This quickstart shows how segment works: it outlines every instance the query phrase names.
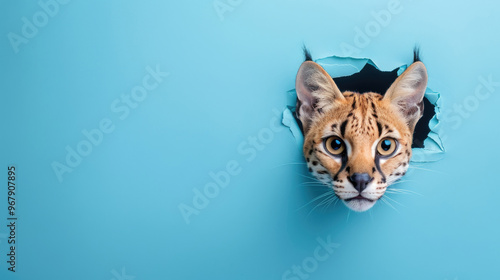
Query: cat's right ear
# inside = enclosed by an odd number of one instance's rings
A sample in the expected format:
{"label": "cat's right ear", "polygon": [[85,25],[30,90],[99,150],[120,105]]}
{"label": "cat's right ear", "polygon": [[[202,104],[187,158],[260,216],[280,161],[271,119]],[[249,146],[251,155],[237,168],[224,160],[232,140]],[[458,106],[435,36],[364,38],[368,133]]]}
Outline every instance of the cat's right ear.
{"label": "cat's right ear", "polygon": [[311,120],[317,115],[325,112],[332,107],[334,103],[345,99],[341,92],[327,72],[319,65],[311,60],[303,62],[298,71],[296,79],[297,104],[296,109],[296,113],[302,124],[304,131],[304,135],[309,129],[311,124]]}
{"label": "cat's right ear", "polygon": [[[422,117],[424,110],[424,103],[423,99],[426,91],[428,77],[426,68],[422,62],[417,61],[412,64],[397,78],[384,95],[384,99],[390,101],[400,112],[410,128],[411,131],[413,131],[418,120]],[[418,54],[416,54],[416,59],[418,59]]]}

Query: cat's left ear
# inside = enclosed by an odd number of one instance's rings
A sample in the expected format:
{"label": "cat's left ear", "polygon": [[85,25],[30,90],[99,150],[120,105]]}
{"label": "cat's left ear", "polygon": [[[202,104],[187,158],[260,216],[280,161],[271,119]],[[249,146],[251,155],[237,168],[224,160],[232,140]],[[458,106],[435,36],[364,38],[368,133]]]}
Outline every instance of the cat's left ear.
{"label": "cat's left ear", "polygon": [[333,106],[335,102],[344,101],[346,100],[329,74],[318,64],[312,61],[304,61],[300,67],[297,74],[296,81],[297,102],[296,111],[297,116],[301,120],[305,134],[309,129],[313,118],[317,115],[327,111]]}
{"label": "cat's left ear", "polygon": [[426,90],[428,77],[426,69],[423,63],[418,61],[411,65],[397,78],[384,95],[384,100],[389,100],[392,104],[398,108],[402,115],[406,120],[411,131],[413,131],[416,124],[423,114],[424,108],[423,98]]}

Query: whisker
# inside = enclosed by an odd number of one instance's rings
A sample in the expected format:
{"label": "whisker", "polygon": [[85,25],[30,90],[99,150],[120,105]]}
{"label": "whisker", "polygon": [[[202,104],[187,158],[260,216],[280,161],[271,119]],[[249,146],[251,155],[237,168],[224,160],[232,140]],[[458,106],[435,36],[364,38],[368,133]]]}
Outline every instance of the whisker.
{"label": "whisker", "polygon": [[333,206],[334,208],[336,205],[341,199],[337,197],[338,198],[335,202]]}
{"label": "whisker", "polygon": [[306,187],[308,187],[317,189],[321,189],[325,187],[329,187],[328,186],[323,184],[319,184],[313,183],[315,184],[305,184],[301,186]]}
{"label": "whisker", "polygon": [[315,180],[313,181],[317,181],[317,179],[311,176],[309,176],[301,174],[296,174],[299,175],[305,178]]}
{"label": "whisker", "polygon": [[408,182],[413,182],[416,180],[400,180],[396,181],[390,184],[391,185],[392,185]]}
{"label": "whisker", "polygon": [[388,187],[387,185],[387,189],[391,189],[396,190],[405,191],[414,192],[414,191],[406,189],[404,189],[400,187],[394,187],[393,185],[389,185]]}
{"label": "whisker", "polygon": [[391,198],[387,195],[384,197],[398,204],[399,205],[403,206],[404,208],[404,205],[395,200],[396,199]]}
{"label": "whisker", "polygon": [[[317,205],[311,209],[307,216],[305,217],[309,217],[310,214],[318,207],[324,204],[326,200],[327,200],[331,197],[328,197],[326,198]],[[329,195],[335,195],[330,193],[329,193]]]}
{"label": "whisker", "polygon": [[324,184],[312,183],[308,184],[302,184],[303,187],[307,187],[319,189],[325,188],[323,187],[329,188],[329,186]]}
{"label": "whisker", "polygon": [[417,180],[404,180],[400,178],[401,179],[399,179],[394,182],[399,182],[397,183],[402,182],[413,182]]}
{"label": "whisker", "polygon": [[382,196],[381,200],[397,212],[399,213],[399,211],[389,202],[383,197]]}
{"label": "whisker", "polygon": [[417,192],[409,190],[404,189],[390,188],[388,187],[386,191],[386,192],[388,191],[392,191],[393,193],[404,194],[413,194],[421,196],[425,196]]}
{"label": "whisker", "polygon": [[326,196],[332,195],[332,192],[328,191],[328,192],[323,193],[320,195],[314,198],[309,202],[297,209],[297,211],[316,201]]}
{"label": "whisker", "polygon": [[326,198],[321,202],[317,205],[319,206],[322,205],[326,205],[328,204],[330,200],[335,199],[335,196],[333,195],[331,196],[330,196]]}
{"label": "whisker", "polygon": [[329,199],[328,203],[324,206],[322,210],[323,210],[323,212],[330,207],[330,206],[334,201],[338,200],[338,197],[337,196],[333,196],[333,197]]}
{"label": "whisker", "polygon": [[308,178],[314,181],[315,182],[319,181],[317,178],[311,175],[312,176],[306,175],[302,175],[306,177],[303,178]]}
{"label": "whisker", "polygon": [[390,190],[386,190],[385,194],[386,193],[393,194],[409,194],[411,193],[397,192]]}
{"label": "whisker", "polygon": [[313,184],[324,185],[323,183],[319,181],[314,181],[316,182],[302,182],[299,184],[304,185],[309,185]]}
{"label": "whisker", "polygon": [[411,168],[421,170],[433,172],[444,174],[448,175],[447,174],[447,173],[437,170],[435,170],[423,168],[418,167],[409,165],[408,167]]}

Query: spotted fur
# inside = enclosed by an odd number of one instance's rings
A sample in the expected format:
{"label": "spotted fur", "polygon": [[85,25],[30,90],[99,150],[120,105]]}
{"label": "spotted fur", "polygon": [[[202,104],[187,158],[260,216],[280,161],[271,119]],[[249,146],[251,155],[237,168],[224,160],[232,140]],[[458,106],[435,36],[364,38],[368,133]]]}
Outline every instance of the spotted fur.
{"label": "spotted fur", "polygon": [[[350,208],[356,211],[364,211],[370,209],[384,194],[388,186],[404,176],[409,166],[413,131],[417,122],[423,113],[423,98],[427,82],[427,74],[424,64],[419,60],[417,52],[415,62],[400,75],[384,95],[373,92],[360,93],[348,91],[340,92],[335,83],[321,66],[310,60],[306,60],[299,69],[296,80],[297,100],[296,114],[302,124],[305,137],[303,151],[309,171],[320,181],[334,190],[336,195]],[[332,155],[324,144],[329,137],[339,137],[345,145],[345,152],[341,155]],[[384,139],[395,139],[396,148],[389,157],[380,155],[376,146]],[[363,188],[359,187],[360,173],[364,179]]]}

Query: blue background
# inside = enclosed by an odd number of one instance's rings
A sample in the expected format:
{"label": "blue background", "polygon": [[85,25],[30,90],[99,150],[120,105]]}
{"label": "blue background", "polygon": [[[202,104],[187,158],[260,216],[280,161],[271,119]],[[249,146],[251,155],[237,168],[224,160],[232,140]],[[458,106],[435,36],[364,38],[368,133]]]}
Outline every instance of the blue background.
{"label": "blue background", "polygon": [[[498,169],[498,120],[499,85],[495,85],[489,95],[479,100],[475,94],[482,78],[500,82],[499,57],[499,5],[489,1],[462,3],[447,1],[402,1],[389,19],[376,24],[377,14],[391,5],[391,1],[218,1],[72,1],[59,7],[27,42],[14,47],[9,38],[10,32],[22,36],[23,16],[33,23],[33,16],[44,9],[36,2],[2,1],[0,12],[1,160],[0,217],[0,279],[179,279],[303,279],[286,273],[294,266],[310,265],[320,238],[336,243],[338,247],[306,274],[309,279],[484,279],[497,277],[500,254],[500,215]],[[386,71],[411,62],[413,44],[419,43],[429,74],[429,87],[442,94],[442,134],[447,153],[442,161],[417,165],[396,187],[421,194],[390,195],[394,208],[379,202],[370,212],[353,213],[340,203],[326,208],[312,200],[323,192],[319,186],[309,186],[300,148],[287,128],[277,131],[270,130],[275,117],[273,109],[282,112],[288,101],[287,91],[294,88],[295,73],[303,59],[300,46],[305,42],[315,58],[345,54],[346,44],[358,48],[354,56],[370,58]],[[52,167],[53,162],[64,164],[68,145],[74,149],[85,137],[81,131],[96,129],[105,117],[115,126],[71,172],[58,179]],[[14,164],[17,169],[17,273],[7,271],[7,166]],[[110,105],[123,94],[128,95],[157,64],[161,71],[170,73],[123,121]],[[229,177],[229,183],[186,220],[179,209],[182,204],[193,207],[194,193],[213,181],[210,173],[225,170],[228,163],[237,163],[239,173]],[[370,28],[366,45],[357,41],[359,30]],[[253,149],[250,140],[261,135],[267,142]],[[218,13],[213,4],[226,3],[227,11]]]}

